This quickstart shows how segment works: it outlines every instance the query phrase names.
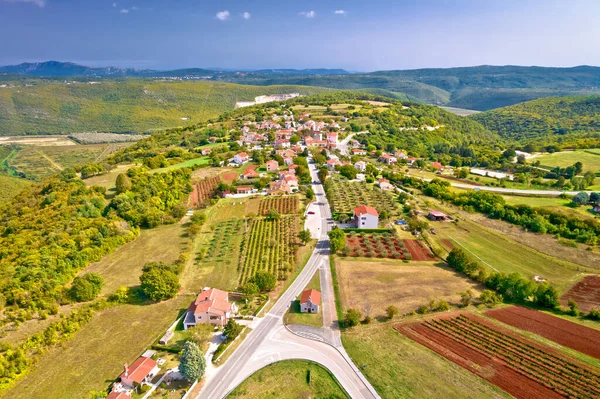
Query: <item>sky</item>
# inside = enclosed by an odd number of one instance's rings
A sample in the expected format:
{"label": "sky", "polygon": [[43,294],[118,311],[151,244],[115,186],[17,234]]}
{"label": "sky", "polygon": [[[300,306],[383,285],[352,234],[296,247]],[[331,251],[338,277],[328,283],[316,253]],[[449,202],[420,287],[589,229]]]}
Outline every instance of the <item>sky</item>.
{"label": "sky", "polygon": [[111,66],[158,69],[171,69],[188,67],[246,69],[279,68],[342,68],[352,71],[364,71],[484,65],[528,65],[555,66],[600,65],[600,25],[596,22],[600,11],[600,0],[359,0],[332,1],[243,0],[0,0],[0,65],[51,60],[68,61],[91,66]]}

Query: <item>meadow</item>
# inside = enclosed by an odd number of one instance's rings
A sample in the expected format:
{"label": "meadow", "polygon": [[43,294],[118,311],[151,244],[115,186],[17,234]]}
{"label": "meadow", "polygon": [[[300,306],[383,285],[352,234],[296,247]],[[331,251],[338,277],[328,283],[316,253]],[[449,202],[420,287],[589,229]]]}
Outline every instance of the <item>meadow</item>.
{"label": "meadow", "polygon": [[531,162],[535,161],[539,161],[542,167],[554,168],[556,167],[565,168],[572,165],[577,162],[581,162],[583,165],[583,170],[586,171],[600,172],[600,150],[596,149],[585,149],[587,150],[565,151],[557,152],[550,154],[543,154],[530,159]]}

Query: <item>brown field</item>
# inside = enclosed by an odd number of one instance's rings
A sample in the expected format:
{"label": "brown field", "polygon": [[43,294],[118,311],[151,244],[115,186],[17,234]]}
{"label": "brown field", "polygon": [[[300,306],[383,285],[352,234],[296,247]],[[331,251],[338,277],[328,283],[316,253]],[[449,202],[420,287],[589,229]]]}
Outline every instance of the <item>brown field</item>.
{"label": "brown field", "polygon": [[435,259],[432,254],[429,248],[422,241],[418,240],[403,240],[403,241],[411,255],[413,260],[418,261],[434,261]]}
{"label": "brown field", "polygon": [[225,167],[218,168],[214,167],[206,167],[195,170],[192,175],[192,180],[200,179],[204,179],[217,176],[223,175],[232,171],[233,171],[233,168]]}
{"label": "brown field", "polygon": [[350,249],[349,256],[357,257],[361,256],[381,258],[403,259],[407,259],[408,251],[404,242],[396,237],[391,235],[373,234],[361,234],[357,235],[348,235],[346,238],[346,244]]}
{"label": "brown field", "polygon": [[372,308],[371,317],[384,317],[385,309],[390,305],[395,305],[399,310],[401,314],[414,311],[421,305],[427,305],[430,300],[445,300],[451,304],[458,304],[460,299],[459,292],[470,289],[477,295],[480,287],[452,270],[444,264],[429,262],[413,262],[405,263],[401,261],[383,259],[372,261],[353,259],[336,259],[336,270],[340,288],[340,293],[344,309],[355,308],[363,312],[366,305],[370,304]]}
{"label": "brown field", "polygon": [[572,299],[579,305],[580,309],[587,312],[594,308],[600,309],[600,276],[586,276],[583,280],[575,285],[564,295],[560,299],[562,305],[567,305],[569,300]]}
{"label": "brown field", "polygon": [[196,208],[202,205],[205,201],[213,196],[215,192],[220,181],[221,181],[219,177],[212,177],[200,181],[193,185],[193,190],[190,194],[188,204],[190,206]]}
{"label": "brown field", "polygon": [[511,326],[537,334],[565,346],[594,357],[600,359],[600,331],[590,328],[538,311],[522,307],[514,306],[504,308],[491,310],[485,313],[486,315]]}
{"label": "brown field", "polygon": [[558,353],[548,346],[536,343],[505,328],[500,327],[480,317],[471,314],[454,312],[449,314],[429,318],[420,322],[395,326],[396,330],[461,366],[498,386],[517,398],[555,398],[568,397],[579,398],[598,397],[600,393],[600,370],[580,364],[574,359]]}
{"label": "brown field", "polygon": [[238,173],[236,172],[227,172],[222,175],[222,179],[228,181],[233,181],[237,179],[238,175]]}

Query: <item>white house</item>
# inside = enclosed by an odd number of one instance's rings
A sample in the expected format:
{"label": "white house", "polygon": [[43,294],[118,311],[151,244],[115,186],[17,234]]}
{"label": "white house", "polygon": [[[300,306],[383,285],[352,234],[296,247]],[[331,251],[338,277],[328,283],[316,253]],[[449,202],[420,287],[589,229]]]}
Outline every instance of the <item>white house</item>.
{"label": "white house", "polygon": [[239,165],[246,163],[249,161],[249,157],[247,153],[243,152],[236,154],[233,159],[233,162]]}
{"label": "white house", "polygon": [[384,178],[380,178],[382,179],[378,179],[378,185],[381,190],[388,191],[392,189],[392,186],[388,180]]}
{"label": "white house", "polygon": [[232,317],[237,311],[237,306],[229,301],[227,292],[213,288],[200,292],[195,300],[189,306],[184,319],[184,331],[189,328],[198,324],[209,323],[215,325],[225,325],[230,317]]}
{"label": "white house", "polygon": [[388,154],[382,154],[380,158],[379,157],[379,161],[389,165],[393,164],[397,162],[397,158]]}
{"label": "white house", "polygon": [[366,168],[367,165],[365,161],[359,161],[354,164],[355,169],[356,169],[361,172],[363,172],[367,169]]}
{"label": "white house", "polygon": [[302,313],[319,313],[319,308],[321,297],[321,293],[318,291],[313,289],[309,289],[302,292],[300,302],[300,309]]}
{"label": "white house", "polygon": [[354,217],[355,224],[357,228],[372,229],[378,228],[378,218],[379,214],[375,208],[364,205],[360,205],[354,209]]}

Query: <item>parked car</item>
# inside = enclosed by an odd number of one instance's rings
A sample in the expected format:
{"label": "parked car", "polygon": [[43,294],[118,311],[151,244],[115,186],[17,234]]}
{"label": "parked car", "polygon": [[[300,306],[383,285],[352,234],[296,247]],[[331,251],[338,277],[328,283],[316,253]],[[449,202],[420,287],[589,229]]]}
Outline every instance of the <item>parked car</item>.
{"label": "parked car", "polygon": [[309,215],[313,215],[316,213],[313,211],[308,211],[307,214]]}

